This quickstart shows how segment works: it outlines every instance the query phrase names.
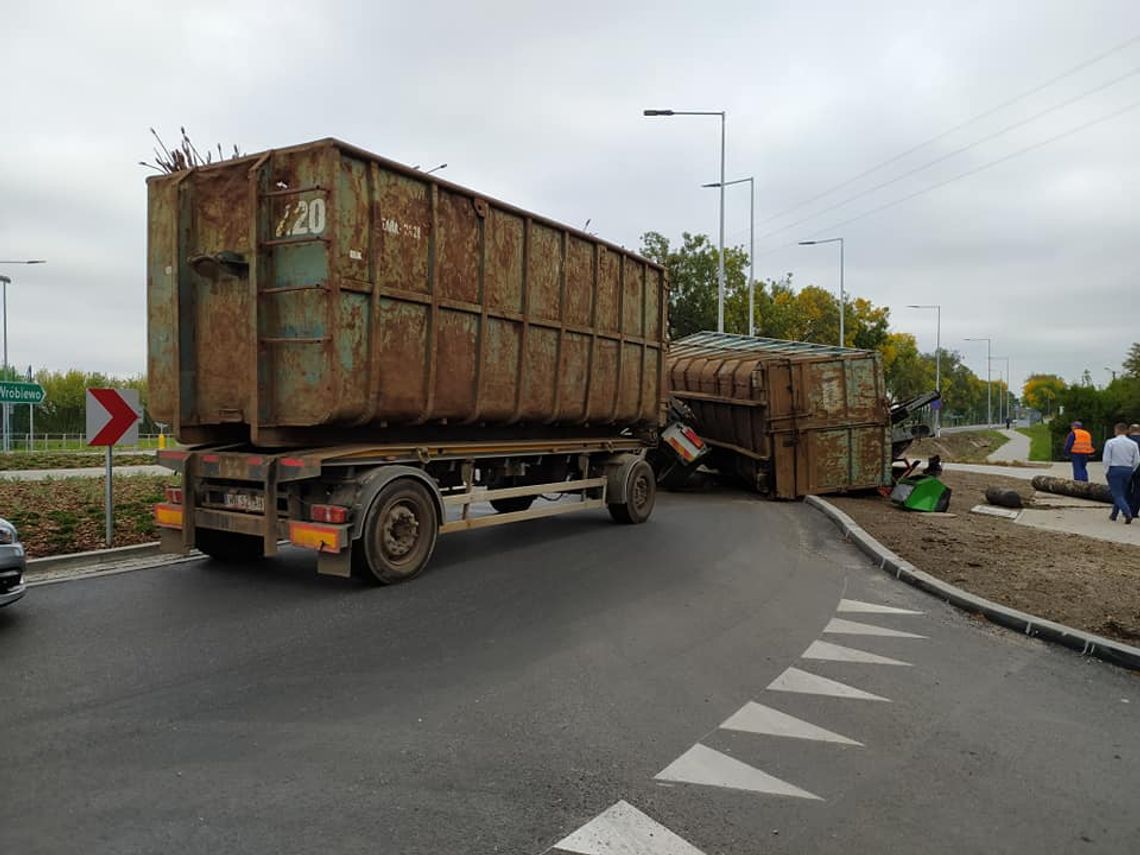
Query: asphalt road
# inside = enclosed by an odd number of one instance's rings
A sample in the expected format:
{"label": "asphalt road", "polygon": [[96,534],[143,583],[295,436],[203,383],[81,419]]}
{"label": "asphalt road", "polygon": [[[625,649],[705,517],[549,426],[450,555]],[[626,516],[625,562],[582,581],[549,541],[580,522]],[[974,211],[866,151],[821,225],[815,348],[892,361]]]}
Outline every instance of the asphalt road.
{"label": "asphalt road", "polygon": [[[208,561],[34,588],[18,606],[0,612],[0,851],[16,853],[656,853],[799,853],[1140,852],[1140,684],[1133,674],[977,622],[871,568],[811,508],[726,494],[662,497],[652,521],[642,527],[613,526],[604,514],[586,513],[444,538],[429,572],[409,585],[378,589],[318,576],[304,555],[232,570]],[[835,645],[887,657],[907,665],[830,661]],[[855,635],[848,621],[923,637]],[[851,600],[923,613],[864,613]],[[839,696],[779,690],[818,688],[822,676]]]}

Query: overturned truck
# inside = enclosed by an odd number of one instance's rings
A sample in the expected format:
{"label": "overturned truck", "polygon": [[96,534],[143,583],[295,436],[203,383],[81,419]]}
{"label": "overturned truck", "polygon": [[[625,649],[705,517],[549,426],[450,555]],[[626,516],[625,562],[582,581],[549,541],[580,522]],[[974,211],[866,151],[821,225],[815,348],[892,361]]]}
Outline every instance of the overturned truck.
{"label": "overturned truck", "polygon": [[794,499],[805,495],[881,487],[891,484],[892,451],[892,416],[878,352],[799,342],[704,332],[685,337],[672,345],[665,363],[672,397],[690,411],[698,435],[712,448],[705,461],[755,490],[775,498]]}

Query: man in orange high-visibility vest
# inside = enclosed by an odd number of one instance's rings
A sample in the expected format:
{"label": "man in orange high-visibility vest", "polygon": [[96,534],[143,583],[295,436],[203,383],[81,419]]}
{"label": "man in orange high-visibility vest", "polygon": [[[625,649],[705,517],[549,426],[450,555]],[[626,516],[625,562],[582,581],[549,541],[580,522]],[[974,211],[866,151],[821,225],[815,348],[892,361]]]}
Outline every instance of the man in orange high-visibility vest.
{"label": "man in orange high-visibility vest", "polygon": [[1071,430],[1066,439],[1064,450],[1071,458],[1073,473],[1073,480],[1088,482],[1087,464],[1088,458],[1096,452],[1091,435],[1083,426],[1079,420],[1071,423]]}

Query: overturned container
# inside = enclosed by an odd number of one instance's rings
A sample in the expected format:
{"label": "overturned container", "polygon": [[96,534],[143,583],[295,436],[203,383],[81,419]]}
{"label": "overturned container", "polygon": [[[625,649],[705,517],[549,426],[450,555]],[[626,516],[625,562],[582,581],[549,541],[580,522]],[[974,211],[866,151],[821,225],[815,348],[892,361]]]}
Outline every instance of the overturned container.
{"label": "overturned container", "polygon": [[683,338],[672,346],[666,363],[671,394],[685,403],[695,414],[699,435],[713,448],[716,467],[745,481],[753,489],[778,498],[793,499],[806,495],[889,486],[892,456],[889,409],[880,357],[876,352],[807,343],[705,332]]}
{"label": "overturned container", "polygon": [[665,280],[664,269],[613,244],[331,139],[148,179],[148,369],[151,413],[185,443],[248,442],[261,447],[466,437],[499,438],[612,435],[625,430],[655,431],[662,406]]}

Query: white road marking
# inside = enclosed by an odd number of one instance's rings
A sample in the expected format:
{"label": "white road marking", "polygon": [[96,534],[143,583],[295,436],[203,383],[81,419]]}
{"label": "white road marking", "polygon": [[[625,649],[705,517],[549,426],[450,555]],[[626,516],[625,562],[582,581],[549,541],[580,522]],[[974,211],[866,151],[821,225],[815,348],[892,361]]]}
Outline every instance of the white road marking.
{"label": "white road marking", "polygon": [[921,615],[925,612],[911,610],[848,599],[841,599],[837,608],[836,612],[859,613],[892,614]]}
{"label": "white road marking", "polygon": [[830,742],[860,747],[861,743],[775,709],[750,701],[719,726],[726,729],[761,734]]}
{"label": "white road marking", "polygon": [[905,666],[910,666],[910,663],[856,649],[821,641],[816,641],[802,654],[802,658],[818,660],[857,663]]}
{"label": "white road marking", "polygon": [[553,849],[582,855],[703,855],[702,852],[674,833],[625,801],[619,801],[585,825],[556,844]]}
{"label": "white road marking", "polygon": [[861,635],[886,637],[922,639],[927,637],[918,634],[890,629],[869,624],[837,618],[832,618],[823,630],[824,633]]}
{"label": "white road marking", "polygon": [[794,667],[789,667],[768,685],[767,690],[812,694],[852,699],[882,701],[890,703],[889,699],[861,690],[840,682],[804,671]]}
{"label": "white road marking", "polygon": [[656,780],[695,784],[776,795],[818,800],[823,800],[817,796],[736,759],[697,743],[656,776]]}

